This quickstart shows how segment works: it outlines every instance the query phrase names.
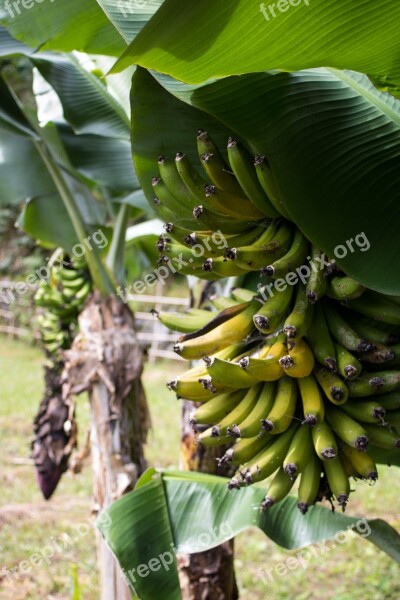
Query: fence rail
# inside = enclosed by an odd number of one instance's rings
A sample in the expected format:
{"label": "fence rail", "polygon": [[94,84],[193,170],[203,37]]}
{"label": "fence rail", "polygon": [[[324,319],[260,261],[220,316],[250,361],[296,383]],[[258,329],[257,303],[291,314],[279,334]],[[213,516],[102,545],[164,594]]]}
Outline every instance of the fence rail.
{"label": "fence rail", "polygon": [[[156,289],[156,295],[128,295],[128,301],[132,305],[141,307],[134,313],[138,332],[138,340],[149,356],[149,360],[152,364],[158,358],[166,358],[181,361],[182,359],[174,352],[172,348],[177,336],[163,325],[150,310],[183,310],[190,306],[188,298],[169,297],[161,295],[162,287]],[[0,284],[0,334],[4,334],[11,338],[18,337],[36,340],[41,338],[39,332],[35,325],[35,321],[32,317],[35,310],[33,299],[34,290],[28,292],[22,297],[17,292],[14,294],[15,300],[1,293],[7,290],[14,290],[16,282],[1,279]],[[146,312],[146,305],[150,307]]]}

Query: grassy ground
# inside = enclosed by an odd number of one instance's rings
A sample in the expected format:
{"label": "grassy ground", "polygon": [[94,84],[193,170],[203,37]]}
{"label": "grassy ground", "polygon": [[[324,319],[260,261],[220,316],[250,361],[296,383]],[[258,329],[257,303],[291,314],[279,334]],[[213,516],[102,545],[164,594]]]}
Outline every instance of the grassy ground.
{"label": "grassy ground", "polygon": [[[94,537],[89,518],[91,486],[90,465],[79,476],[65,475],[53,499],[47,503],[43,501],[35,483],[32,467],[14,459],[29,456],[32,419],[42,392],[41,353],[37,349],[2,338],[0,349],[0,446],[2,450],[0,457],[0,600],[68,600],[73,598],[74,587],[78,579],[82,600],[98,600]],[[400,598],[400,567],[372,545],[352,534],[348,541],[312,558],[306,569],[299,568],[279,577],[274,570],[292,554],[282,550],[256,530],[239,535],[236,542],[236,569],[242,600],[283,600],[294,597],[298,600],[383,600]],[[164,384],[180,366],[162,363],[154,367],[146,367],[145,383],[153,418],[153,427],[147,452],[149,463],[163,466],[178,465],[180,407]],[[351,513],[363,516],[385,518],[400,530],[398,507],[400,479],[395,469],[382,468],[379,483],[372,487],[365,485],[352,497]],[[29,558],[34,561],[34,554],[45,548],[54,555],[45,564],[38,564],[26,575],[17,581],[9,572],[12,567]],[[82,439],[88,424],[88,404],[83,398],[78,406]],[[271,576],[265,572],[272,568]]]}

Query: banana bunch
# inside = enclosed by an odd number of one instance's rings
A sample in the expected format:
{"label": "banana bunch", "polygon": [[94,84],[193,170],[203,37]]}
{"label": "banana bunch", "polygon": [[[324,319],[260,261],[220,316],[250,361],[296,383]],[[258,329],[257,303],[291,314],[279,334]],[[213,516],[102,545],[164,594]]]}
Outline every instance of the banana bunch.
{"label": "banana bunch", "polygon": [[[234,489],[273,477],[261,507],[265,509],[285,498],[298,478],[298,505],[303,514],[318,500],[335,498],[344,511],[350,492],[350,476],[373,482],[379,476],[373,459],[374,447],[400,450],[400,299],[372,292],[344,273],[302,234],[290,219],[267,158],[262,156],[253,157],[235,137],[228,138],[227,161],[205,130],[198,130],[197,145],[202,174],[182,152],[176,154],[175,160],[160,155],[157,174],[152,181],[155,209],[165,222],[165,232],[157,242],[161,263],[178,262],[181,273],[212,280],[258,272],[263,281],[256,290],[234,289],[229,297],[212,297],[203,309],[191,309],[182,314],[161,312],[158,317],[166,326],[182,334],[174,349],[184,359],[198,362],[187,372],[166,384],[177,396],[198,403],[190,419],[203,446],[229,446],[219,464],[234,471],[227,487]],[[309,276],[299,277],[305,266]],[[289,285],[289,275],[297,275]],[[280,285],[285,277],[287,285]]]}
{"label": "banana bunch", "polygon": [[35,295],[35,304],[43,309],[38,317],[38,321],[43,345],[46,351],[51,355],[56,355],[62,349],[69,349],[76,334],[77,318],[83,307],[92,289],[91,281],[84,261],[74,258],[62,262],[59,266],[50,263],[50,279],[42,281]]}
{"label": "banana bunch", "polygon": [[197,140],[199,159],[204,171],[202,176],[187,156],[179,151],[174,160],[161,155],[158,160],[159,173],[152,179],[153,199],[154,208],[165,224],[166,233],[161,236],[157,244],[160,255],[160,263],[179,260],[181,273],[211,280],[217,278],[242,275],[250,271],[259,270],[264,274],[273,274],[279,278],[283,271],[295,269],[304,263],[309,250],[309,243],[289,220],[267,159],[262,156],[252,157],[237,138],[229,137],[227,152],[229,165],[225,160],[216,145],[204,130],[199,130]]}

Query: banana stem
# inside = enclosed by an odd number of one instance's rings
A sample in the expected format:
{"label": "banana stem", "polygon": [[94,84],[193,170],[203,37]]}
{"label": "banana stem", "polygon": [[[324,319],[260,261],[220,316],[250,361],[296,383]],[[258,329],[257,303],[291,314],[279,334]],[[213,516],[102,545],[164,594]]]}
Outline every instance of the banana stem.
{"label": "banana stem", "polygon": [[[88,232],[74,196],[67,184],[60,169],[55,162],[49,151],[42,142],[36,141],[34,143],[58,191],[66,209],[69,215],[79,242],[82,243],[88,236]],[[104,297],[114,293],[115,289],[111,279],[102,263],[96,248],[94,246],[92,251],[87,254],[87,263],[95,286]]]}
{"label": "banana stem", "polygon": [[122,204],[119,209],[116,220],[111,245],[106,260],[106,264],[112,273],[114,273],[120,285],[123,285],[125,277],[124,266],[125,238],[131,211],[130,205],[126,204]]}

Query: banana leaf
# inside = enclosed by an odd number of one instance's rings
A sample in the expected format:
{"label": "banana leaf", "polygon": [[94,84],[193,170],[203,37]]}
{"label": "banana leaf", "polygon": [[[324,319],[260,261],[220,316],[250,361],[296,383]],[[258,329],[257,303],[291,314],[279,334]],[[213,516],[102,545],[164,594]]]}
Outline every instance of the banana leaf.
{"label": "banana leaf", "polygon": [[136,64],[165,73],[186,82],[199,83],[211,78],[275,69],[294,71],[322,66],[353,70],[377,76],[390,76],[395,82],[400,83],[400,4],[391,0],[367,0],[352,2],[345,0],[284,0],[278,3],[261,3],[257,0],[205,0],[188,4],[185,0],[166,0],[154,17],[133,41],[118,63],[118,68],[122,69],[131,64]]}
{"label": "banana leaf", "polygon": [[[134,491],[116,502],[99,516],[96,524],[121,566],[135,598],[150,600],[160,597],[160,589],[164,600],[181,600],[181,595],[175,554],[200,552],[214,547],[250,527],[257,527],[275,542],[286,549],[302,549],[296,556],[299,565],[306,564],[311,557],[325,553],[328,547],[326,540],[335,539],[340,544],[340,533],[350,528],[385,552],[395,560],[400,563],[400,536],[389,524],[380,519],[368,520],[333,512],[317,504],[304,516],[300,514],[295,497],[289,497],[268,511],[261,513],[258,507],[266,492],[262,485],[255,485],[233,493],[227,490],[226,479],[209,475],[150,469],[140,479]],[[311,544],[318,545],[305,550]]]}
{"label": "banana leaf", "polygon": [[[136,172],[147,197],[151,201],[151,177],[157,174],[156,158],[160,154],[174,156],[177,151],[185,152],[196,161],[195,139],[197,128],[206,128],[220,145],[226,145],[228,134],[235,134],[243,140],[253,154],[266,154],[269,158],[286,206],[293,219],[309,239],[337,261],[342,269],[368,287],[389,294],[400,294],[399,264],[392,258],[400,253],[398,230],[400,219],[400,101],[386,93],[379,92],[366,77],[356,73],[322,69],[290,73],[270,72],[231,77],[197,86],[184,84],[161,74],[150,74],[139,67],[133,76],[132,99],[132,144]],[[368,242],[361,250],[361,240],[364,236]],[[353,239],[353,251],[346,243]]]}

